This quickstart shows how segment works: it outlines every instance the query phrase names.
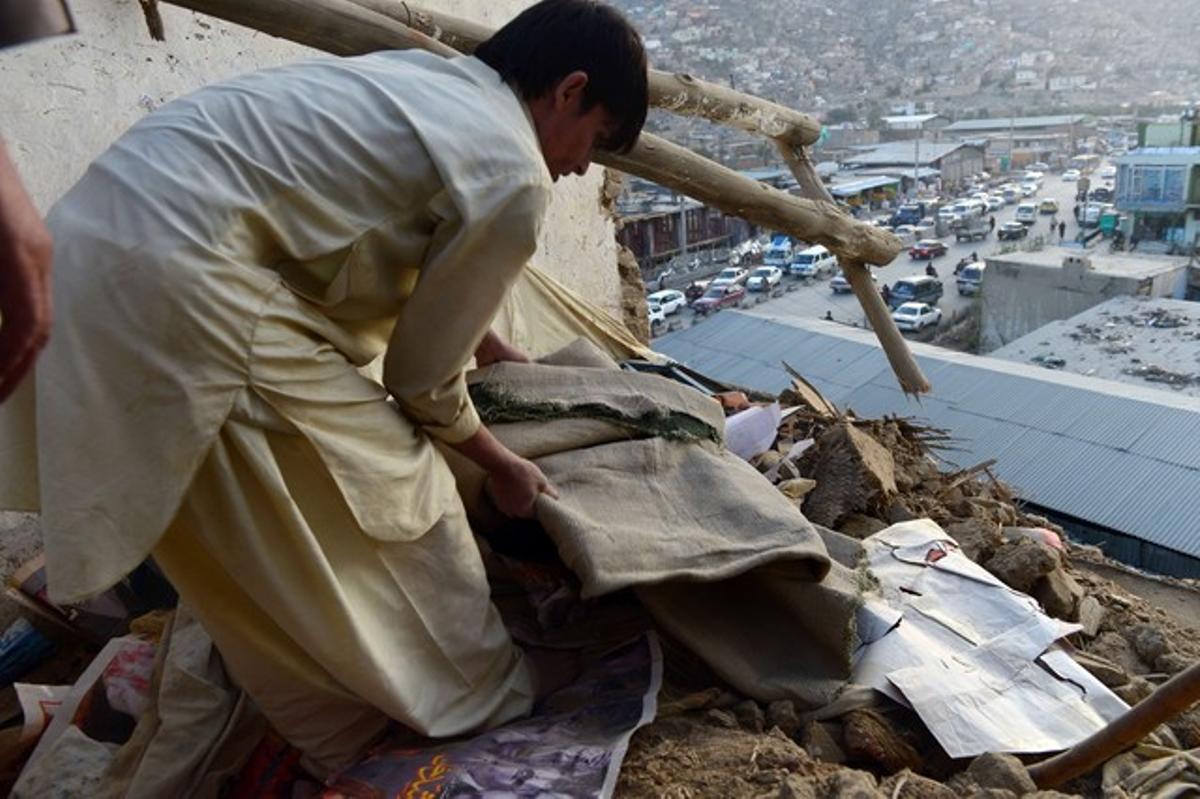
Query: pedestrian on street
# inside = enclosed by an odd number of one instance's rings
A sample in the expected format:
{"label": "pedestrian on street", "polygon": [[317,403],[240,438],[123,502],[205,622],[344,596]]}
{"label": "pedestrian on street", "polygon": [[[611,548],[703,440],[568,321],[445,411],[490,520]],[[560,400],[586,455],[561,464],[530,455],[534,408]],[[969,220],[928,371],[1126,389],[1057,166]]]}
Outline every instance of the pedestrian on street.
{"label": "pedestrian on street", "polygon": [[[353,763],[393,724],[421,736],[448,737],[490,728],[527,714],[546,683],[499,617],[450,467],[435,440],[480,466],[498,511],[524,519],[558,494],[538,466],[512,452],[482,425],[464,380],[466,364],[528,360],[489,328],[532,255],[558,178],[585,174],[597,150],[626,153],[639,137],[648,107],[647,63],[641,37],[618,11],[594,0],[544,0],[527,8],[469,55],[445,58],[419,50],[385,50],[350,58],[324,56],[236,77],[165,104],[123,134],[55,205],[45,223],[54,239],[55,334],[39,360],[30,403],[5,403],[4,429],[36,429],[38,446],[26,458],[0,458],[0,509],[29,496],[29,475],[37,482],[49,593],[53,601],[76,602],[110,589],[151,555],[211,638],[229,674],[318,778]],[[378,357],[384,359],[381,382],[358,372]]]}
{"label": "pedestrian on street", "polygon": [[996,220],[994,215],[989,216],[989,233],[994,232],[996,225]]}
{"label": "pedestrian on street", "polygon": [[1058,231],[1060,242],[1062,242],[1065,237],[1065,232],[1066,226],[1065,221],[1059,221],[1058,227]]}

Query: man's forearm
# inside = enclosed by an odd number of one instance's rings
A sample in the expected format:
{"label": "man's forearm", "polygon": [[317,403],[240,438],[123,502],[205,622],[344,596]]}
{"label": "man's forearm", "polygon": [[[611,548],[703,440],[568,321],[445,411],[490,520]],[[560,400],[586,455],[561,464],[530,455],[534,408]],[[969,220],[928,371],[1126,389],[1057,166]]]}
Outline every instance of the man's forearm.
{"label": "man's forearm", "polygon": [[519,457],[506,447],[485,427],[480,427],[478,431],[471,437],[459,443],[449,445],[454,449],[472,461],[489,474],[500,470],[511,465]]}

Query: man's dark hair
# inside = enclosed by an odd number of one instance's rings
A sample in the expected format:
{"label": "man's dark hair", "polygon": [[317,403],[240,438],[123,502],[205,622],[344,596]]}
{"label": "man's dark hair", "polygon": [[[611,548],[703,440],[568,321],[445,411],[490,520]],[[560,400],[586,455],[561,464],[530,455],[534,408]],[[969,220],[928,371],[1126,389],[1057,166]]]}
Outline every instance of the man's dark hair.
{"label": "man's dark hair", "polygon": [[616,9],[593,0],[543,0],[524,11],[479,46],[473,54],[494,69],[527,100],[539,98],[551,90],[570,73],[583,70],[588,76],[581,109],[586,112],[599,103],[616,119],[618,126],[611,139],[602,143],[603,149],[623,153],[634,147],[645,121],[648,104],[647,60],[640,35]]}

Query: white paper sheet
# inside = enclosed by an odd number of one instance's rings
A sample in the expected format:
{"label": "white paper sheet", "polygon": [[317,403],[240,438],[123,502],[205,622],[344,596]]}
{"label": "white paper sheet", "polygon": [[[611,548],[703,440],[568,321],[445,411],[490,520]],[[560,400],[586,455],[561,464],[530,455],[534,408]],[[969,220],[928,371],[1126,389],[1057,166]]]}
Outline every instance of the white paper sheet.
{"label": "white paper sheet", "polygon": [[1080,628],[1045,616],[1034,599],[1010,588],[958,551],[957,544],[929,519],[891,526],[863,542],[871,569],[880,582],[880,597],[868,598],[858,616],[864,644],[856,654],[853,682],[868,685],[913,708],[951,757],[971,757],[985,752],[1040,753],[1065,749],[1101,728],[1128,708],[1122,701],[1070,658],[1055,642]]}

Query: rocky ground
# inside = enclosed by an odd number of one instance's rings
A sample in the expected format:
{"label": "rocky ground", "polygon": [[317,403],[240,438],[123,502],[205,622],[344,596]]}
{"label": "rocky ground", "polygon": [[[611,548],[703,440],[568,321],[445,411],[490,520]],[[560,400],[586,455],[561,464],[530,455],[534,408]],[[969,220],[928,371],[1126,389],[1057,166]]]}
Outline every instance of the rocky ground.
{"label": "rocky ground", "polygon": [[[1063,531],[1046,519],[1024,512],[1006,487],[992,476],[986,463],[967,470],[948,470],[936,454],[953,443],[942,433],[899,419],[859,420],[829,407],[801,382],[783,402],[809,406],[783,425],[776,449],[759,458],[758,466],[816,522],[861,539],[899,521],[931,517],[959,542],[964,552],[1010,586],[1035,596],[1049,614],[1084,626],[1067,640],[1079,662],[1132,706],[1147,697],[1166,679],[1195,662],[1200,652],[1200,593],[1193,582],[1159,579],[1110,562],[1096,549],[1059,543]],[[1008,755],[987,755],[970,762],[950,761],[912,712],[900,707],[852,711],[836,720],[802,723],[798,709],[786,701],[763,706],[718,687],[696,693],[677,690],[667,682],[658,719],[635,736],[620,777],[618,797],[769,797],[815,799],[838,797],[969,797],[1141,795],[1105,792],[1100,769],[1063,787],[1066,792],[1038,791],[1021,761]],[[1159,732],[1159,742],[1176,749],[1200,748],[1200,710],[1193,708]]]}

